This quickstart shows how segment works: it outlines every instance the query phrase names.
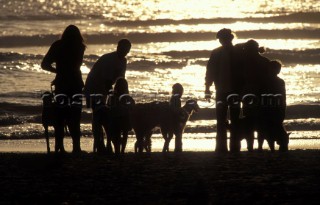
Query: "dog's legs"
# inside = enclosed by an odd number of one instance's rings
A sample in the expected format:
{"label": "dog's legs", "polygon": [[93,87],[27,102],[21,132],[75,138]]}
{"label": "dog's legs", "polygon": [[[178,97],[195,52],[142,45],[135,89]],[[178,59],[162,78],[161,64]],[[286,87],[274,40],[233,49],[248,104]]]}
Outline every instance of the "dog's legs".
{"label": "dog's legs", "polygon": [[175,134],[175,147],[174,152],[182,152],[182,134],[183,133],[179,132]]}
{"label": "dog's legs", "polygon": [[165,140],[163,147],[162,152],[168,152],[168,147],[169,145],[168,140],[168,136],[165,135],[167,134],[161,134],[163,135],[163,139]]}
{"label": "dog's legs", "polygon": [[150,153],[152,149],[152,143],[151,141],[152,131],[148,132],[145,136],[144,147],[146,151],[146,152]]}
{"label": "dog's legs", "polygon": [[127,131],[123,131],[123,136],[121,140],[121,153],[124,154],[127,142],[128,136],[128,132]]}
{"label": "dog's legs", "polygon": [[107,124],[101,118],[101,113],[99,114],[97,110],[95,110],[93,111],[92,130],[94,138],[93,152],[104,152],[105,150],[104,140],[104,136],[103,129],[107,132]]}
{"label": "dog's legs", "polygon": [[275,151],[275,147],[274,142],[275,144],[274,140],[270,139],[267,139],[268,144],[272,153],[273,152]]}
{"label": "dog's legs", "polygon": [[229,142],[230,152],[237,153],[235,152],[240,152],[241,148],[241,140],[237,138],[233,137],[231,138],[230,139],[230,144]]}
{"label": "dog's legs", "polygon": [[258,137],[257,135],[258,143],[258,151],[260,151],[260,153],[263,149],[264,138],[263,133],[260,132],[262,131],[258,131]]}
{"label": "dog's legs", "polygon": [[143,153],[144,148],[144,144],[143,139],[138,139],[137,142],[137,152],[139,153]]}
{"label": "dog's legs", "polygon": [[56,125],[54,126],[55,138],[55,153],[60,153],[58,152],[65,153],[64,144],[63,146],[64,130],[64,125]]}
{"label": "dog's legs", "polygon": [[253,152],[254,140],[254,132],[252,131],[249,135],[249,137],[248,135],[246,140],[247,142],[247,148],[249,152]]}
{"label": "dog's legs", "polygon": [[288,150],[288,144],[284,143],[282,144],[280,144],[279,149],[280,152],[287,152]]}
{"label": "dog's legs", "polygon": [[49,136],[48,130],[48,126],[46,125],[44,127],[45,131],[45,135],[47,150],[48,155],[50,152]]}
{"label": "dog's legs", "polygon": [[168,138],[169,137],[165,138],[165,140],[162,152],[169,152],[169,143],[170,143]]}
{"label": "dog's legs", "polygon": [[167,130],[163,129],[161,129],[162,135],[165,141],[164,144],[162,152],[169,152],[169,142],[170,144],[169,136],[169,132],[168,134]]}
{"label": "dog's legs", "polygon": [[142,153],[144,148],[143,135],[142,133],[138,132],[136,132],[136,138],[137,140],[135,144],[135,152],[138,153]]}
{"label": "dog's legs", "polygon": [[134,145],[134,150],[136,154],[138,151],[138,142],[136,141]]}
{"label": "dog's legs", "polygon": [[109,130],[105,130],[106,134],[107,141],[106,146],[106,151],[108,154],[112,154],[113,153],[112,142],[112,136]]}
{"label": "dog's legs", "polygon": [[[166,152],[169,152],[169,149],[170,143],[173,137],[173,132],[168,132],[168,135],[166,147]],[[181,150],[182,148],[182,143],[181,145]]]}
{"label": "dog's legs", "polygon": [[233,121],[230,125],[230,140],[229,144],[230,152],[231,152],[235,153],[240,152],[241,148],[241,136],[240,138],[241,133],[239,133],[240,128],[239,130],[240,125],[236,123],[238,122],[237,121]]}
{"label": "dog's legs", "polygon": [[112,141],[114,146],[115,154],[118,155],[120,154],[120,147],[121,133],[117,131],[118,132],[112,132],[112,136],[110,137],[112,137]]}
{"label": "dog's legs", "polygon": [[286,152],[288,151],[289,137],[291,133],[287,133],[284,129],[283,132],[279,140],[279,151],[282,152]]}

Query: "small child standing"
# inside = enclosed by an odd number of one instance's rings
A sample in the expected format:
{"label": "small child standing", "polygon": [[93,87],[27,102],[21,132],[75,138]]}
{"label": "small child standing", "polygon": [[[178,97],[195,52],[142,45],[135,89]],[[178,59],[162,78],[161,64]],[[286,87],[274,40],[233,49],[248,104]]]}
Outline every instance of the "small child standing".
{"label": "small child standing", "polygon": [[175,109],[176,108],[181,108],[181,98],[183,94],[184,90],[182,85],[179,83],[175,83],[172,87],[172,95],[170,100],[170,104],[169,102],[171,108]]}
{"label": "small child standing", "polygon": [[[269,63],[267,76],[265,85],[264,90],[265,94],[261,98],[261,105],[259,115],[260,123],[260,130],[258,138],[259,146],[259,150],[262,150],[262,146],[264,138],[266,137],[268,142],[276,141],[280,146],[280,151],[287,151],[288,148],[289,136],[283,126],[284,118],[285,120],[286,104],[286,93],[285,84],[284,80],[277,76],[281,70],[282,64],[278,61],[274,60]],[[273,143],[269,144],[270,148],[273,152],[274,147]]]}
{"label": "small child standing", "polygon": [[[179,83],[175,83],[172,87],[172,95],[169,104],[171,111],[172,109],[173,117],[173,121],[175,122],[179,122],[181,121],[180,118],[185,116],[183,115],[181,115],[181,98],[183,94],[184,90],[182,85]],[[175,147],[174,151],[177,152],[182,152],[182,136],[180,135],[177,136],[175,133]],[[175,125],[173,126],[179,126],[179,124]]]}
{"label": "small child standing", "polygon": [[[129,94],[129,89],[127,80],[121,77],[116,80],[113,94],[109,108],[109,113],[107,114],[108,118],[108,127],[106,127],[106,130],[110,136],[110,138],[113,141],[115,149],[115,154],[119,154],[121,151],[122,155],[125,151],[126,146],[128,137],[128,133],[132,128],[129,114],[131,109],[135,103],[133,99]],[[106,145],[110,147],[110,139],[108,145]]]}
{"label": "small child standing", "polygon": [[279,77],[278,76],[281,70],[282,65],[279,61],[275,60],[269,62],[268,75],[267,79],[268,79],[266,88],[267,94],[271,94],[275,97],[273,99],[269,99],[269,102],[266,102],[268,107],[269,107],[269,110],[273,112],[271,117],[276,121],[280,123],[284,122],[286,107],[286,91],[285,84],[284,80]]}

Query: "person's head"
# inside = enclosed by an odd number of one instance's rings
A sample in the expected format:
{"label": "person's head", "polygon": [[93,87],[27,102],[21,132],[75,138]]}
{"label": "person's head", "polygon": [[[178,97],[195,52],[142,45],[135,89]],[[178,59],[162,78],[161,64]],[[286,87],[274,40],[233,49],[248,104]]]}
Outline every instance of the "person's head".
{"label": "person's head", "polygon": [[120,58],[124,58],[129,52],[131,48],[131,42],[127,39],[121,39],[118,43],[117,49],[117,53]]}
{"label": "person's head", "polygon": [[245,43],[244,48],[247,53],[259,53],[259,46],[258,42],[252,39],[250,40],[249,40]]}
{"label": "person's head", "polygon": [[128,82],[126,82],[128,81],[124,78],[121,77],[117,79],[114,87],[114,93],[118,94],[119,95],[125,94],[129,94]]}
{"label": "person's head", "polygon": [[175,83],[172,87],[172,93],[173,95],[177,94],[181,97],[183,94],[184,90],[183,86],[179,83]]}
{"label": "person's head", "polygon": [[278,60],[273,60],[269,62],[269,71],[271,76],[276,76],[280,73],[282,65],[282,63]]}
{"label": "person's head", "polygon": [[82,36],[78,27],[74,25],[69,25],[64,31],[61,37],[61,39],[63,42],[70,43],[80,44],[84,45],[84,40]]}
{"label": "person's head", "polygon": [[224,28],[220,30],[219,30],[216,35],[216,38],[220,40],[219,41],[223,47],[224,46],[232,45],[232,40],[234,39],[235,35],[230,29]]}

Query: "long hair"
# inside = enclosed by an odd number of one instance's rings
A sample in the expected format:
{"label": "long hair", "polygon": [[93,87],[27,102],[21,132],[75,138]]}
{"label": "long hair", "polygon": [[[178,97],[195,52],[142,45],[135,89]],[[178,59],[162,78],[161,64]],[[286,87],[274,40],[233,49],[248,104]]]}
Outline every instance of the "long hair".
{"label": "long hair", "polygon": [[69,25],[64,31],[61,37],[61,39],[64,43],[69,44],[81,46],[83,46],[85,49],[86,47],[85,43],[84,45],[84,40],[82,36],[78,27],[74,25]]}

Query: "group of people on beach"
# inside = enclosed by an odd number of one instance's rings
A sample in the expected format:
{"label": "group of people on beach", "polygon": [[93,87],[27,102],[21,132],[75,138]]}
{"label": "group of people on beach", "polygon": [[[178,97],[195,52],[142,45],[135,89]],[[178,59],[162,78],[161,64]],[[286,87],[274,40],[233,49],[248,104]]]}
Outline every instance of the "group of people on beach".
{"label": "group of people on beach", "polygon": [[[216,152],[227,152],[227,129],[230,129],[230,151],[237,152],[241,150],[240,142],[243,138],[247,139],[248,144],[253,143],[254,131],[258,132],[262,139],[277,135],[280,131],[284,119],[286,106],[285,97],[285,82],[277,76],[281,68],[281,63],[277,61],[271,61],[260,55],[260,49],[258,43],[252,39],[242,44],[232,45],[234,35],[230,29],[222,29],[216,34],[222,46],[213,50],[208,62],[205,80],[205,90],[206,98],[211,98],[210,86],[214,83],[216,91],[216,111],[217,123]],[[126,57],[131,48],[131,42],[127,39],[121,39],[118,43],[116,51],[102,55],[94,64],[88,75],[84,84],[80,68],[82,64],[86,46],[78,27],[70,24],[64,31],[60,39],[53,43],[41,63],[41,67],[46,70],[57,74],[52,83],[56,102],[54,126],[55,144],[55,153],[65,153],[64,144],[65,126],[67,126],[73,141],[73,153],[81,153],[80,138],[80,124],[82,104],[75,100],[75,96],[83,93],[86,97],[87,107],[92,108],[92,128],[94,139],[100,139],[94,144],[97,150],[104,150],[103,126],[99,123],[101,115],[101,105],[105,105],[112,89],[112,95],[118,97],[124,94],[129,94],[128,84],[125,77],[127,62]],[[174,107],[181,107],[181,97],[184,88],[178,83],[173,86],[173,93],[170,103]],[[278,136],[272,139],[278,142],[283,149],[287,150],[288,139]],[[59,106],[58,96],[66,96],[70,106]],[[230,124],[227,116],[228,108],[230,112]],[[274,127],[278,127],[274,132],[270,132]],[[252,147],[248,146],[249,151]]]}
{"label": "group of people on beach", "polygon": [[[65,153],[63,140],[65,135],[64,130],[65,126],[68,128],[73,142],[73,153],[81,153],[80,140],[80,125],[82,106],[82,100],[79,101],[74,97],[85,92],[87,99],[87,106],[92,108],[93,117],[92,124],[92,128],[94,135],[99,135],[103,134],[102,127],[97,121],[99,109],[97,109],[97,102],[91,102],[91,94],[100,98],[93,98],[101,100],[98,104],[105,104],[106,97],[116,80],[121,77],[125,78],[126,67],[127,63],[126,56],[129,52],[131,48],[131,43],[128,39],[123,39],[118,42],[117,51],[106,54],[100,57],[91,70],[84,85],[80,68],[82,64],[86,45],[78,27],[74,25],[69,25],[64,31],[60,39],[54,42],[45,56],[41,64],[42,69],[51,72],[56,73],[56,76],[52,83],[54,87],[54,92],[56,104],[55,109],[54,123],[55,147],[55,152]],[[70,106],[58,106],[62,103],[65,103],[65,96]],[[58,97],[63,95],[63,99]],[[55,67],[52,66],[55,62]]]}
{"label": "group of people on beach", "polygon": [[[273,152],[275,140],[280,146],[280,150],[285,152],[288,148],[288,135],[283,126],[283,122],[285,117],[286,103],[286,92],[284,80],[278,77],[282,66],[280,62],[276,60],[270,60],[260,54],[264,51],[255,40],[250,40],[244,43],[233,45],[232,42],[235,34],[229,29],[224,28],[217,32],[216,38],[221,42],[221,46],[213,50],[207,65],[205,81],[205,93],[209,99],[211,97],[210,86],[214,84],[216,91],[216,113],[217,121],[216,152],[228,152],[227,139],[227,129],[230,129],[230,138],[229,147],[231,152],[239,152],[241,147],[241,140],[246,138],[249,152],[253,150],[254,131],[257,131],[258,135],[259,149],[262,150],[263,139],[267,140],[270,148]],[[230,116],[230,125],[227,117],[228,109]]]}

